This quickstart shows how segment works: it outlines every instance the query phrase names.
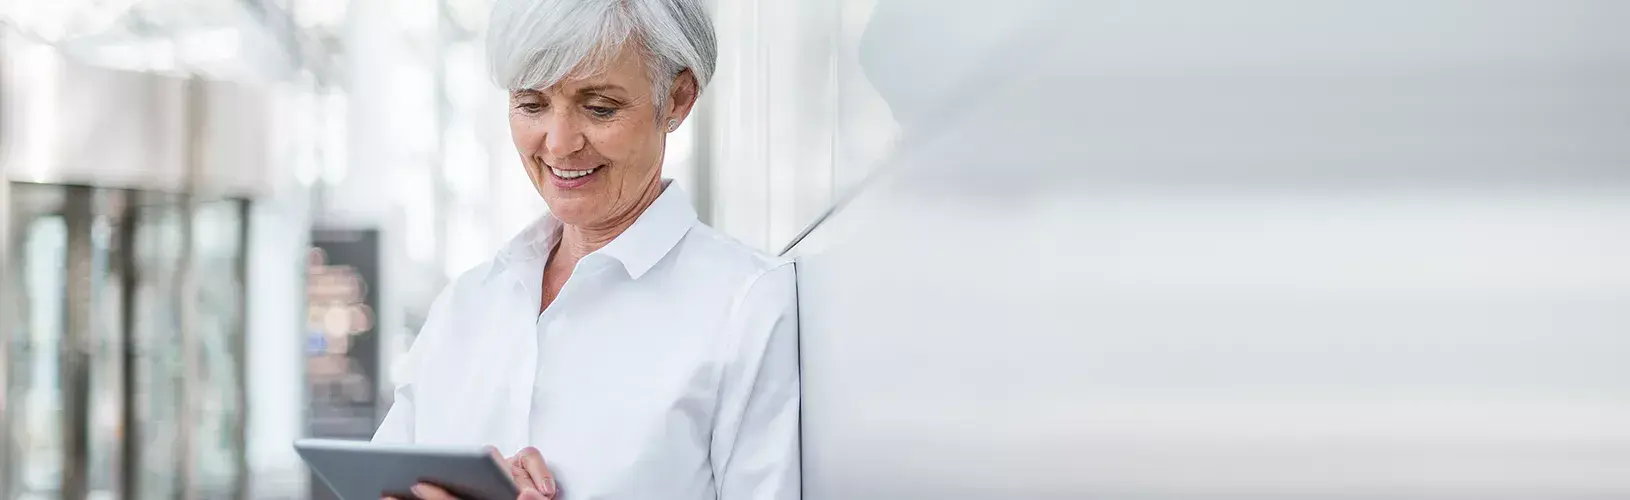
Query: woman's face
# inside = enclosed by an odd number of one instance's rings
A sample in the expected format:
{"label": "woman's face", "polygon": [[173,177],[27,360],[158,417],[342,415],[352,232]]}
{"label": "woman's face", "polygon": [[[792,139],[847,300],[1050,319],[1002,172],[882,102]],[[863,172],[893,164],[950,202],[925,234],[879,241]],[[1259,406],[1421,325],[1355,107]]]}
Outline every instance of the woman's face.
{"label": "woman's face", "polygon": [[668,119],[683,120],[696,96],[688,74],[683,74],[663,109],[658,109],[645,62],[636,43],[624,43],[624,49],[597,74],[572,76],[548,89],[514,91],[510,98],[510,126],[514,143],[531,180],[555,217],[567,224],[580,227],[614,226],[624,219],[634,217],[659,181]]}

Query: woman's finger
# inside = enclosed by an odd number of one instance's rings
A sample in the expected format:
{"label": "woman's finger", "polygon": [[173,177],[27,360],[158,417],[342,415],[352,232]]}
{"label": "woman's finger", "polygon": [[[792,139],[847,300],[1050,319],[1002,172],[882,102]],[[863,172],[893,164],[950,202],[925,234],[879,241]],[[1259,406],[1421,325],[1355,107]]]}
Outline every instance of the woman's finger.
{"label": "woman's finger", "polygon": [[557,490],[554,478],[540,452],[535,447],[526,447],[517,456],[518,461],[532,481],[532,486],[546,497],[554,498]]}
{"label": "woman's finger", "polygon": [[490,446],[485,448],[501,465],[511,477],[513,483],[517,489],[521,489],[532,483],[531,479],[524,473],[524,469],[519,464],[516,460],[506,459],[496,447]]}
{"label": "woman's finger", "polygon": [[419,483],[411,488],[413,495],[422,500],[458,500],[457,498],[441,488],[427,483]]}
{"label": "woman's finger", "polygon": [[523,489],[534,483],[516,458],[505,459],[496,447],[491,446],[484,447],[503,467],[510,476],[517,489]]}
{"label": "woman's finger", "polygon": [[507,470],[511,477],[513,482],[518,490],[527,490],[535,488],[535,483],[524,467],[519,455],[505,460],[505,465]]}

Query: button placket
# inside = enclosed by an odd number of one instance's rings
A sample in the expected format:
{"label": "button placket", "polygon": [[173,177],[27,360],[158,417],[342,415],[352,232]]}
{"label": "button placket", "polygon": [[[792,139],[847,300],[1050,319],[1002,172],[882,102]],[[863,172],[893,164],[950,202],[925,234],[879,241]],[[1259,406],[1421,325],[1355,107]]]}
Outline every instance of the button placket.
{"label": "button placket", "polygon": [[[545,350],[560,344],[563,340],[562,336],[569,332],[574,316],[569,310],[570,305],[586,294],[592,293],[597,287],[599,276],[605,266],[592,266],[580,263],[549,307],[535,316],[530,354],[534,362],[530,365],[532,369],[526,376],[532,381],[527,387],[526,401],[529,420],[532,410],[542,403],[532,399],[541,396],[549,396],[547,392],[539,389],[537,385],[544,382],[537,377],[548,372],[541,365],[546,359]],[[530,427],[532,423],[528,422],[527,435],[534,439],[538,438]]]}

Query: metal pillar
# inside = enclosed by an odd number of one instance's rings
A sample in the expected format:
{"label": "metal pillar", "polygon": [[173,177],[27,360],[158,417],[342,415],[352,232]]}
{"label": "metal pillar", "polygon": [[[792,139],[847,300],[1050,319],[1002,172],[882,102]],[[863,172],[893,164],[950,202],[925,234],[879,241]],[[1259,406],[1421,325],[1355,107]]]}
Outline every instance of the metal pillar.
{"label": "metal pillar", "polygon": [[248,320],[247,309],[248,259],[251,207],[251,201],[239,200],[236,204],[238,215],[238,249],[233,268],[237,290],[235,303],[236,313],[233,328],[229,335],[229,351],[234,363],[236,414],[232,432],[236,473],[233,494],[235,500],[249,500],[251,474],[247,454],[248,402],[247,343]]}
{"label": "metal pillar", "polygon": [[89,491],[88,463],[90,442],[90,364],[93,338],[94,248],[92,228],[95,216],[94,189],[81,186],[68,186],[65,191],[62,213],[66,232],[64,327],[62,340],[59,345],[59,375],[64,419],[62,423],[63,455],[60,495],[63,500],[85,500]]}
{"label": "metal pillar", "polygon": [[118,488],[119,498],[126,500],[140,498],[141,450],[142,437],[140,416],[142,408],[138,380],[142,346],[136,334],[137,299],[141,278],[136,256],[136,232],[140,222],[141,195],[135,191],[126,194],[126,202],[118,224],[117,243],[119,263],[121,314],[119,320],[120,358],[120,398],[122,434],[120,438]]}

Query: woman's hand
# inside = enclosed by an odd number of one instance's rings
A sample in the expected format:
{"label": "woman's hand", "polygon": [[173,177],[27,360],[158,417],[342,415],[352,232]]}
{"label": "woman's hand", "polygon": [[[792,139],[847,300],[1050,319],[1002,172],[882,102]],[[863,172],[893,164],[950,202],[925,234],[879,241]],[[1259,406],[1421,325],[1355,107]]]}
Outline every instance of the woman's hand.
{"label": "woman's hand", "polygon": [[[445,490],[437,486],[426,483],[421,483],[412,487],[412,492],[414,496],[421,500],[462,500]],[[546,496],[535,489],[530,487],[525,487],[521,493],[517,500],[551,500],[552,497]]]}
{"label": "woman's hand", "polygon": [[[545,498],[552,500],[558,496],[558,486],[542,455],[535,447],[527,447],[508,459],[502,460],[508,467],[513,480],[519,489],[524,492],[534,490],[539,493]],[[498,457],[496,450],[492,450],[494,454]]]}
{"label": "woman's hand", "polygon": [[[505,466],[517,488],[521,491],[518,500],[554,500],[558,494],[555,481],[539,451],[532,447],[528,447],[506,460],[494,447],[487,447],[488,451]],[[461,500],[440,487],[426,483],[420,483],[412,488],[412,494],[422,500]]]}

